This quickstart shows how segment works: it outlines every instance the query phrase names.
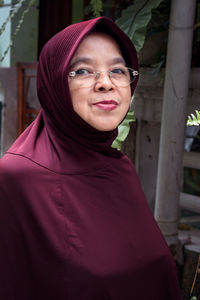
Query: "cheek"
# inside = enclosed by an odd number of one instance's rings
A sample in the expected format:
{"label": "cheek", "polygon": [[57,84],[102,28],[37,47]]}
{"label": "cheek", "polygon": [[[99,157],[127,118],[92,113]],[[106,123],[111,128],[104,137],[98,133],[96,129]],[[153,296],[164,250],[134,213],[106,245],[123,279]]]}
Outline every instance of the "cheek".
{"label": "cheek", "polygon": [[122,98],[125,106],[128,108],[130,104],[131,100],[131,91],[129,87],[127,90],[123,92],[123,94]]}
{"label": "cheek", "polygon": [[80,92],[78,89],[72,89],[70,90],[72,106],[74,110],[77,114],[83,118],[84,118],[85,114],[86,116],[87,110],[87,98],[83,91]]}
{"label": "cheek", "polygon": [[80,101],[79,103],[80,96],[78,90],[74,88],[69,85],[70,96],[71,98],[72,105],[74,109],[75,111],[79,105]]}

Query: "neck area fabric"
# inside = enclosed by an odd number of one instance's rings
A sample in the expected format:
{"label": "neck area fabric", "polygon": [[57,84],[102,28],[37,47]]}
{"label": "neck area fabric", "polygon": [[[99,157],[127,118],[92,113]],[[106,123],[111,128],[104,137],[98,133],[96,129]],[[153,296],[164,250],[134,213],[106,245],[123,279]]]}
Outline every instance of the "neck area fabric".
{"label": "neck area fabric", "polygon": [[[93,30],[100,30],[113,36],[117,41],[120,46],[124,58],[128,57],[127,62],[133,69],[138,70],[138,63],[135,48],[130,40],[118,27],[112,20],[106,17],[102,17],[71,25],[60,32],[50,39],[44,47],[41,53],[38,65],[37,80],[37,88],[38,96],[41,106],[41,110],[35,121],[29,126],[8,151],[10,153],[23,156],[46,168],[59,173],[81,173],[88,172],[112,163],[112,159],[116,160],[123,154],[110,146],[118,134],[117,129],[105,132],[96,130],[79,117],[73,109],[68,84],[69,64],[77,48],[84,37]],[[135,80],[131,87],[133,93],[138,80]]]}

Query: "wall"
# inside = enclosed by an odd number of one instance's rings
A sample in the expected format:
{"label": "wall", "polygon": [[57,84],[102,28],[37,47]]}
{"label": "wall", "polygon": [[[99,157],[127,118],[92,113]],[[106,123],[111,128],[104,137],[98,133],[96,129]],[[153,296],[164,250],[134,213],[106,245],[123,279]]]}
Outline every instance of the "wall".
{"label": "wall", "polygon": [[[6,26],[5,25],[5,29],[3,32],[0,36],[0,58],[3,56],[4,52],[7,48],[10,42],[11,32],[11,22],[8,22]],[[4,0],[5,7],[0,7],[0,28],[2,25],[8,17],[9,15],[11,0]],[[9,50],[5,58],[1,63],[0,61],[0,66],[5,67],[9,67],[10,65],[10,50]]]}
{"label": "wall", "polygon": [[[18,62],[26,62],[37,61],[38,43],[38,31],[39,9],[39,0],[37,0],[35,4],[31,7],[29,11],[26,15],[24,19],[24,21],[20,30],[17,34],[16,38],[11,50],[11,66],[15,66],[17,61]],[[19,21],[21,17],[22,11],[27,8],[27,6],[30,1],[31,0],[27,0],[24,5],[19,11],[13,19],[11,25],[11,31],[13,34]]]}
{"label": "wall", "polygon": [[7,150],[14,141],[16,139],[17,133],[17,72],[15,67],[12,68],[0,68],[0,86],[2,98],[3,105],[2,114],[2,135],[1,133],[2,138],[1,148],[0,150],[2,155]]}
{"label": "wall", "polygon": [[[38,6],[39,4],[39,0],[35,0],[35,4],[30,8],[27,14],[25,14],[23,22],[21,27],[14,39],[14,43],[12,47],[11,47],[3,61],[0,64],[1,67],[6,67],[15,66],[18,61],[37,61],[38,43],[38,28],[39,10]],[[16,29],[19,25],[19,21],[22,20],[22,14],[28,7],[30,0],[25,1],[21,7],[19,4],[11,5],[17,1],[4,0],[4,7],[0,7],[0,28],[6,20],[12,10],[13,12],[17,11],[14,17],[10,18],[6,25],[2,35],[0,35],[0,58],[2,58],[4,52],[12,41],[13,37],[15,34]]]}
{"label": "wall", "polygon": [[[17,134],[17,76],[16,63],[20,61],[26,62],[35,61],[37,60],[38,44],[38,38],[39,0],[36,0],[34,5],[33,5],[25,16],[21,27],[15,38],[13,45],[2,62],[0,62],[0,99],[2,106],[0,130],[1,130],[0,139],[0,156],[6,151],[16,138]],[[8,0],[4,0],[4,7],[0,7],[0,28],[8,17],[11,9],[15,11],[19,8],[18,12],[16,13],[14,17],[9,19],[2,35],[0,35],[0,59],[2,56],[12,39],[12,37],[22,17],[22,14],[28,7],[30,0],[26,0],[21,8],[19,4],[13,5],[17,1]]]}
{"label": "wall", "polygon": [[[135,161],[135,165],[138,172],[145,195],[152,210],[154,210],[155,194],[156,187],[157,167],[158,158],[161,121],[163,88],[164,78],[164,69],[159,76],[153,76],[152,70],[147,68],[148,69],[141,69],[139,82],[136,90],[134,106],[135,111],[135,115],[137,119],[136,151]],[[188,98],[188,110],[187,114],[193,113],[196,109],[200,110],[200,89],[199,85],[200,79],[200,69],[196,68],[191,70],[190,82],[190,86]]]}

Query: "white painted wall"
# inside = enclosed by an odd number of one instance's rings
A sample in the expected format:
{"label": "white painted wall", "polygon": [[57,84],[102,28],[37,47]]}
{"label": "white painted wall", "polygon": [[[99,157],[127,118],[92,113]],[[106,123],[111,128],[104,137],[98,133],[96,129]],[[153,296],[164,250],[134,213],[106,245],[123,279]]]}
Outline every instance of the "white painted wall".
{"label": "white painted wall", "polygon": [[[36,0],[33,6],[29,10],[27,14],[25,15],[24,20],[20,29],[13,41],[13,45],[2,62],[0,62],[0,67],[6,67],[15,66],[17,61],[24,62],[37,61],[38,37],[38,31],[39,9],[39,0]],[[21,21],[22,14],[28,7],[30,0],[22,1],[22,0],[16,5],[12,5],[13,0],[4,0],[4,6],[0,8],[0,28],[8,17],[10,12],[16,12],[14,17],[10,18],[3,32],[0,36],[0,58],[3,56],[4,52],[12,41],[12,37],[15,33],[16,28],[19,24],[20,19]]]}
{"label": "white painted wall", "polygon": [[[38,35],[39,5],[39,0],[36,0],[34,4],[24,18],[24,21],[14,40],[13,46],[10,49],[2,62],[0,62],[0,100],[3,104],[2,106],[0,130],[1,130],[0,139],[0,156],[9,148],[16,138],[17,128],[17,72],[15,67],[17,62],[26,62],[37,61]],[[15,16],[8,21],[3,32],[0,36],[0,60],[12,39],[12,35],[13,35],[24,10],[27,9],[30,0],[22,1],[15,5],[11,5],[17,1],[11,0],[4,0],[4,6],[0,8],[0,28],[9,16],[10,12],[16,12]]]}
{"label": "white painted wall", "polygon": [[[30,62],[37,61],[38,38],[38,33],[39,11],[39,0],[37,0],[26,15],[20,31],[18,32],[11,50],[11,66],[15,66],[17,61],[18,62]],[[22,11],[27,8],[27,6],[30,1],[31,0],[26,0],[25,3],[22,8],[20,8],[18,12],[14,18],[13,19],[11,26],[11,30],[12,34],[13,34],[18,23],[21,17]]]}
{"label": "white painted wall", "polygon": [[[9,21],[6,26],[4,31],[0,36],[0,58],[2,57],[4,52],[7,48],[10,42],[11,30],[11,22]],[[11,0],[4,0],[5,7],[0,7],[0,29],[2,25],[6,20],[8,18],[11,6]],[[0,67],[9,67],[10,65],[10,51],[9,51],[6,56],[4,60],[1,62],[0,63]]]}

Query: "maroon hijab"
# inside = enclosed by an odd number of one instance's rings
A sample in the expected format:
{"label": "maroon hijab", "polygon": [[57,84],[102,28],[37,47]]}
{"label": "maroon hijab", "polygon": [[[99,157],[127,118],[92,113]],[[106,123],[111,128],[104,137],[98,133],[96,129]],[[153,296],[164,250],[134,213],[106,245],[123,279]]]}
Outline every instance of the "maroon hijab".
{"label": "maroon hijab", "polygon": [[[98,159],[100,165],[106,163],[108,157],[114,157],[119,156],[122,154],[110,146],[116,137],[118,132],[117,129],[107,132],[102,132],[92,127],[79,117],[73,109],[68,84],[69,64],[77,48],[84,37],[93,30],[100,30],[112,36],[117,41],[120,46],[128,67],[138,70],[138,63],[136,51],[131,41],[115,24],[110,18],[103,17],[75,24],[73,24],[57,34],[45,45],[40,56],[37,77],[37,85],[38,97],[42,108],[39,116],[11,148],[9,152],[21,154],[36,162],[41,165],[57,172],[66,173],[75,173],[96,168],[96,162]],[[87,156],[91,157],[95,160],[87,164]],[[137,83],[137,77],[132,86],[132,93]],[[83,164],[77,163],[77,161],[82,161]],[[104,154],[105,156],[99,155]]]}
{"label": "maroon hijab", "polygon": [[[133,44],[110,19],[103,17],[81,23],[72,25],[59,33],[48,42],[41,53],[38,70],[38,95],[42,108],[38,117],[18,139],[0,161],[0,299],[5,300],[145,300],[180,300],[181,296],[174,261],[147,204],[134,168],[128,158],[110,146],[118,131],[101,132],[88,125],[73,111],[67,80],[69,63],[79,44],[86,34],[93,30],[100,30],[112,35],[118,42],[128,66],[138,70],[136,53]],[[132,86],[133,92],[137,81]]]}

